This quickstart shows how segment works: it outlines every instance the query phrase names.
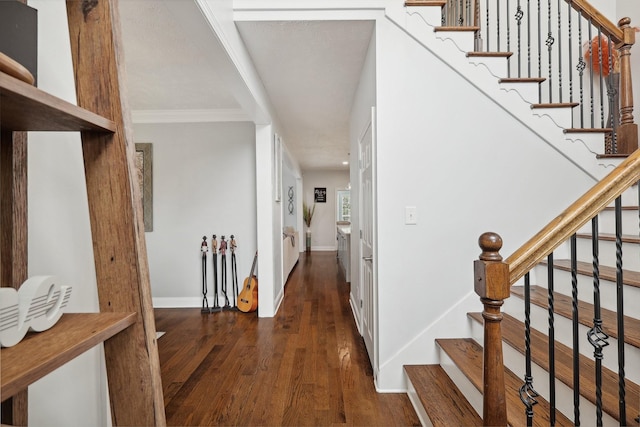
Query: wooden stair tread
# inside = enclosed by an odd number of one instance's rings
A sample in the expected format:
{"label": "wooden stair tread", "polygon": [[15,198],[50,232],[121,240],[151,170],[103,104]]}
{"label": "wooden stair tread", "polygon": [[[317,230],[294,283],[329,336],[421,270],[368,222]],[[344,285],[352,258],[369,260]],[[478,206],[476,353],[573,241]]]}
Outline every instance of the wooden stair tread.
{"label": "wooden stair tread", "polygon": [[543,82],[547,79],[546,78],[540,77],[530,77],[526,78],[501,78],[499,79],[499,83],[539,83]]}
{"label": "wooden stair tread", "polygon": [[575,107],[579,105],[579,103],[540,103],[538,104],[532,104],[531,107],[532,109],[551,108],[566,108],[570,107],[571,108]]}
{"label": "wooden stair tread", "polygon": [[[474,340],[467,338],[465,339],[436,339],[438,344],[449,356],[474,386],[481,392],[483,388],[482,367],[483,351],[481,346]],[[526,426],[525,408],[519,397],[519,389],[524,382],[512,372],[505,367],[505,379],[507,414],[508,423],[513,427]],[[535,426],[549,426],[549,405],[547,401],[540,397],[534,408],[535,415],[533,421]],[[556,426],[571,426],[574,424],[562,414],[557,411],[556,420]]]}
{"label": "wooden stair tread", "polygon": [[[623,243],[631,243],[640,244],[640,237],[631,235],[622,235],[621,238]],[[598,233],[598,239],[604,241],[611,241],[615,242],[616,238],[615,234],[605,233]],[[576,238],[588,239],[592,239],[592,233],[576,233]]]}
{"label": "wooden stair tread", "polygon": [[[635,347],[640,348],[640,320],[625,315],[625,342]],[[572,315],[572,302],[570,297],[554,291],[554,312],[558,315],[571,319]],[[611,337],[617,339],[617,320],[616,313],[608,309],[601,308],[602,328],[605,333]],[[579,323],[588,327],[593,327],[593,315],[594,309],[592,304],[579,300],[578,303],[578,311]],[[530,293],[532,305],[533,304],[546,309],[548,305],[547,289],[536,285],[533,285]],[[511,286],[511,293],[521,298],[524,298],[524,288],[521,286]]]}
{"label": "wooden stair tread", "polygon": [[[603,411],[619,421],[618,388],[618,374],[604,367],[602,373],[602,393]],[[556,340],[555,347],[555,377],[569,387],[573,389],[573,356],[572,349]],[[504,312],[502,324],[502,339],[521,354],[525,355],[524,323]],[[595,405],[595,362],[584,355],[580,355],[580,387],[581,395]],[[533,362],[548,372],[548,336],[531,327],[531,357]],[[640,387],[627,379],[626,384],[626,399],[627,425],[631,424],[633,414],[637,414],[640,409]],[[483,325],[483,319],[481,313],[469,313],[469,317]]]}
{"label": "wooden stair tread", "polygon": [[447,0],[408,0],[406,1],[405,2],[405,6],[432,6],[443,7],[447,4]]}
{"label": "wooden stair tread", "polygon": [[482,426],[482,420],[463,394],[440,365],[406,365],[404,368],[418,396],[434,427],[455,425],[474,426]]}
{"label": "wooden stair tread", "polygon": [[605,158],[626,158],[630,155],[628,154],[621,154],[615,153],[617,154],[598,154],[597,153],[596,158],[600,159]]}
{"label": "wooden stair tread", "polygon": [[[640,272],[623,269],[623,283],[626,285],[636,287],[640,287]],[[616,280],[616,269],[617,268],[603,265],[599,265],[599,271],[600,279],[615,282]],[[578,274],[593,277],[593,271],[592,264],[588,262],[578,261],[577,264],[577,270]],[[554,268],[564,271],[571,271],[570,260],[564,259],[554,260]],[[544,260],[540,265],[545,265],[548,263]]]}
{"label": "wooden stair tread", "polygon": [[439,32],[447,31],[454,32],[475,32],[480,30],[480,27],[476,26],[437,26],[439,27],[434,27],[434,31]]}
{"label": "wooden stair tread", "polygon": [[466,56],[469,57],[491,57],[508,58],[512,56],[514,52],[467,52]]}
{"label": "wooden stair tread", "polygon": [[[620,208],[624,211],[638,211],[640,208],[637,206],[623,206]],[[611,211],[615,210],[615,207],[613,206],[608,206],[603,210],[607,211]]]}
{"label": "wooden stair tread", "polygon": [[612,128],[569,128],[562,131],[565,133],[608,133],[612,132]]}

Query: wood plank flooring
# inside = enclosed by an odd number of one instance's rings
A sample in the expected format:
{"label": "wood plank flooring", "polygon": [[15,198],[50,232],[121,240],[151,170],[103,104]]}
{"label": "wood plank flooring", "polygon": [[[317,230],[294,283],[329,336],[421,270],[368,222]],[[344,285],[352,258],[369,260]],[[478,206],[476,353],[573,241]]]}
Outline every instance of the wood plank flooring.
{"label": "wood plank flooring", "polygon": [[380,394],[375,391],[372,370],[363,341],[356,328],[349,304],[349,288],[338,268],[335,252],[313,252],[310,256],[303,253],[286,286],[284,300],[275,318],[258,318],[255,313],[227,312],[202,315],[199,309],[156,309],[156,329],[167,333],[158,341],[167,423],[173,426],[229,425],[240,426],[340,426],[344,425],[373,426],[416,426],[421,424],[406,394]]}

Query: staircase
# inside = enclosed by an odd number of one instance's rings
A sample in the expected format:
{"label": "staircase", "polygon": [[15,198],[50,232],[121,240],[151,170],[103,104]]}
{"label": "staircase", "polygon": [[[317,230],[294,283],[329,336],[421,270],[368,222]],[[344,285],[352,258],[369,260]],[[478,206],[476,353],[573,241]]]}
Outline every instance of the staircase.
{"label": "staircase", "polygon": [[[575,234],[575,238],[554,246],[544,254],[538,253],[532,269],[515,277],[513,265],[522,259],[518,251],[504,262],[498,252],[501,244],[481,238],[482,255],[476,265],[476,289],[485,305],[485,313],[468,313],[471,337],[458,339],[443,338],[437,340],[440,364],[404,366],[409,396],[424,426],[492,425],[495,414],[491,408],[505,406],[507,423],[512,426],[541,425],[640,425],[640,266],[639,189],[635,184],[640,176],[639,163],[635,160],[621,165],[631,169],[625,187],[617,186],[617,194],[611,194],[615,179],[584,196],[547,227],[551,231],[569,216],[576,219],[570,225],[576,227],[565,238]],[[484,64],[502,90],[517,90],[523,103],[529,104],[533,115],[547,115],[571,138],[589,139],[589,151],[603,153],[597,157],[625,157],[637,149],[637,128],[625,118],[609,127],[602,119],[599,125],[585,126],[584,116],[594,116],[594,108],[587,111],[571,99],[545,99],[538,88],[546,79],[538,77],[512,77],[514,65],[511,52],[474,52],[479,46],[480,31],[478,7],[484,3],[465,0],[413,0],[405,3],[409,15],[419,14],[423,23],[441,39],[450,41],[461,50],[469,49],[465,56],[471,64]],[[509,295],[499,313],[503,297],[487,292],[488,283],[509,275],[506,287]],[[499,350],[482,348],[486,340],[491,341],[496,330],[502,342]],[[584,1],[572,0],[582,15],[596,11]],[[594,214],[584,219],[573,207],[585,208],[589,202]],[[594,325],[594,318],[601,319],[601,330],[590,336],[596,347],[587,338]],[[596,194],[605,194],[609,201],[594,209]],[[623,113],[633,106],[633,100],[620,100]],[[556,233],[543,230],[535,236],[543,240]],[[495,389],[495,384],[504,385],[504,399]],[[448,25],[451,14],[459,25]],[[489,377],[496,384],[487,382],[487,372],[494,369]],[[618,321],[618,312],[623,313],[624,322]],[[487,10],[485,16],[501,14]],[[598,220],[586,222],[595,214]],[[525,378],[529,378],[529,390],[525,385]],[[491,324],[485,329],[485,319]]]}

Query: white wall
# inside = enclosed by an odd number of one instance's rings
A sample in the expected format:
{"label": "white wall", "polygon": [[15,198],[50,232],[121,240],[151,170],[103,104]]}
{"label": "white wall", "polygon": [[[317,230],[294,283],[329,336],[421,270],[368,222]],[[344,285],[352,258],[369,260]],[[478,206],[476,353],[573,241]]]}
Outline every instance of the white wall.
{"label": "white wall", "polygon": [[[28,156],[28,217],[29,275],[55,275],[74,288],[67,312],[98,312],[97,292],[80,137],[78,133],[29,133]],[[106,381],[102,349],[100,344],[29,387],[29,426],[107,426],[110,422],[110,412],[107,404]],[[40,88],[71,102],[76,103],[65,4],[63,0],[30,0],[28,4],[38,10],[38,82]]]}
{"label": "white wall", "polygon": [[[255,125],[245,122],[222,123],[134,124],[134,142],[149,142],[153,144],[153,204],[154,218],[153,231],[146,233],[148,255],[154,306],[169,307],[200,307],[202,302],[201,259],[200,248],[202,237],[206,236],[210,247],[212,234],[216,234],[219,243],[222,235],[228,240],[233,233],[239,246],[236,253],[239,283],[249,273],[256,248],[256,212]],[[212,256],[208,253],[208,296],[212,304],[213,291]],[[227,293],[231,293],[230,256],[227,256]],[[219,286],[221,283],[221,273],[219,264]]]}
{"label": "white wall", "polygon": [[[312,236],[311,245],[311,250],[328,251],[337,250],[336,232],[336,190],[345,189],[349,182],[349,173],[347,170],[343,171],[303,171],[303,199],[309,206],[313,206],[314,202],[314,187],[324,187],[327,191],[327,196],[326,203],[315,203],[315,210],[311,225]],[[302,232],[300,238],[302,241],[304,235]]]}
{"label": "white wall", "polygon": [[[436,362],[434,336],[429,333],[431,326],[473,290],[473,263],[480,251],[477,245],[477,237],[486,230],[501,233],[505,243],[502,253],[507,256],[592,184],[592,180],[543,141],[447,66],[437,57],[410,38],[395,25],[385,21],[377,26],[377,148],[380,360],[379,388],[389,390],[402,389],[401,364]],[[404,225],[405,206],[417,206],[418,225]],[[459,315],[458,324],[449,323],[450,335],[466,333],[466,319]]]}

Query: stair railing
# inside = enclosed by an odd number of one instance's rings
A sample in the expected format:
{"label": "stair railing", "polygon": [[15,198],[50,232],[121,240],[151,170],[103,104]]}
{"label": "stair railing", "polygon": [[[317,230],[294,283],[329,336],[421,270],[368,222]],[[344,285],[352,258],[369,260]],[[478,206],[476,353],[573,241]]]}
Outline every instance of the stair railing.
{"label": "stair railing", "polygon": [[567,132],[599,132],[605,135],[604,154],[631,154],[638,146],[637,126],[633,122],[633,100],[630,61],[630,50],[635,41],[635,33],[628,18],[623,18],[616,26],[585,0],[443,0],[442,27],[456,26],[476,28],[475,52],[510,52],[507,74],[501,82],[526,81],[539,82],[538,100],[531,108],[572,108],[572,127]]}
{"label": "stair railing", "polygon": [[[532,386],[529,338],[528,274],[531,269],[545,260],[553,267],[553,251],[566,241],[573,240],[577,231],[590,222],[595,225],[593,239],[597,240],[597,215],[614,201],[616,206],[616,240],[618,295],[618,324],[619,404],[618,414],[621,424],[631,423],[636,414],[626,414],[624,370],[624,329],[623,300],[621,288],[622,278],[620,231],[621,194],[640,180],[640,150],[636,150],[615,169],[505,260],[499,253],[503,241],[496,233],[484,233],[479,240],[482,253],[474,265],[475,280],[474,287],[484,306],[484,396],[483,417],[485,425],[506,425],[505,387],[503,374],[500,307],[508,296],[511,286],[525,276],[525,325],[526,365],[525,381],[520,393],[529,422],[533,416],[532,406],[536,403],[537,394]],[[597,368],[602,355],[601,351],[607,337],[603,331],[599,313],[598,263],[597,246],[594,250],[594,325],[588,335],[589,340],[594,347]],[[577,331],[577,293],[574,270],[573,276],[574,338]],[[574,391],[577,395],[574,400],[575,422],[579,426],[579,382]],[[550,331],[553,331],[553,288],[551,284],[549,294]],[[598,413],[601,418],[602,408],[600,384],[596,384],[596,404]],[[551,421],[555,415],[555,403],[552,395],[550,403],[552,410]],[[579,373],[574,366],[574,382],[578,380]],[[574,344],[574,360],[579,360],[579,355]],[[554,344],[550,335],[550,353]],[[572,242],[572,253],[576,243]]]}

